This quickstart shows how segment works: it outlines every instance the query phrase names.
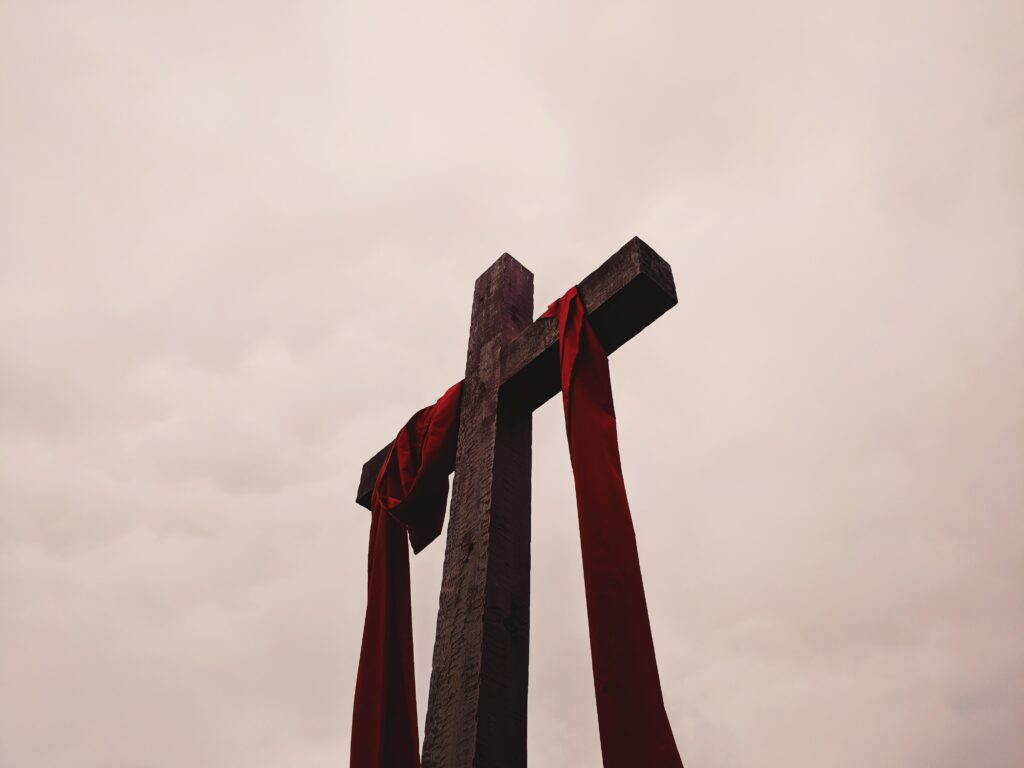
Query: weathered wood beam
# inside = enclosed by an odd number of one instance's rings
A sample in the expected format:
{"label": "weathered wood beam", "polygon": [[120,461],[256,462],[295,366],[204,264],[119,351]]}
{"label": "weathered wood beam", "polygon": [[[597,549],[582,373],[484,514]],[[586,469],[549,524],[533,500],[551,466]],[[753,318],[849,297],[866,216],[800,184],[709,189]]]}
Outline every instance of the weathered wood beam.
{"label": "weathered wood beam", "polygon": [[422,755],[422,768],[519,768],[526,765],[530,563],[532,409],[500,406],[501,350],[530,323],[533,313],[533,275],[506,253],[477,280],[474,295],[455,466]]}
{"label": "weathered wood beam", "polygon": [[[577,285],[593,326],[610,355],[678,302],[671,267],[639,237],[635,237]],[[557,320],[551,318],[536,320],[501,350],[501,397],[531,409],[537,408],[560,390]],[[356,501],[368,509],[373,485],[390,443],[363,465]]]}
{"label": "weathered wood beam", "polygon": [[[611,354],[678,302],[670,266],[639,237],[635,237],[577,285],[594,328],[607,352]],[[535,409],[560,391],[560,377],[558,356],[558,327],[556,318],[542,318],[537,320],[503,350],[502,385],[501,395]]]}

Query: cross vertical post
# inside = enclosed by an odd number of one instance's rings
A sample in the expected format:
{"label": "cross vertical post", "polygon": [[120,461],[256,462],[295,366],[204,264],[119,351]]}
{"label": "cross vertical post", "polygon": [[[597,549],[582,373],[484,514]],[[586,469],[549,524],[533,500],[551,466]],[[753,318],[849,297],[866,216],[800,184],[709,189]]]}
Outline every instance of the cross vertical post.
{"label": "cross vertical post", "polygon": [[533,274],[506,253],[477,280],[474,293],[457,450],[422,759],[424,768],[525,766],[528,668],[532,408],[499,397],[503,348],[533,321]]}

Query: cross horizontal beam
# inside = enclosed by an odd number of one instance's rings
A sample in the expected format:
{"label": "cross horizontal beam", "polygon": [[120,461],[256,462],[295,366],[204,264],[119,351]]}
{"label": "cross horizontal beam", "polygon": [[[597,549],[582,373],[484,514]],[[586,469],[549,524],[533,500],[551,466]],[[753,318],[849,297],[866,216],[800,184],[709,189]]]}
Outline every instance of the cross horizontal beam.
{"label": "cross horizontal beam", "polygon": [[[634,237],[577,285],[594,329],[609,355],[636,335],[678,302],[671,267],[655,251],[638,237]],[[561,390],[558,352],[558,327],[556,318],[539,318],[505,346],[501,354],[500,397],[513,399],[517,405],[534,410]],[[356,500],[358,504],[370,509],[370,498],[376,477],[390,447],[389,443],[365,463],[362,469]]]}

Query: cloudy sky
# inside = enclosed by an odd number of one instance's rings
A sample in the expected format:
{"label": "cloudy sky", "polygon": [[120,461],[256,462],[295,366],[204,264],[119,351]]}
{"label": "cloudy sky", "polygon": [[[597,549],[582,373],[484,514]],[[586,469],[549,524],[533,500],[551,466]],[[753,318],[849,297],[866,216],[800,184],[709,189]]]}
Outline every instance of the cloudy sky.
{"label": "cloudy sky", "polygon": [[[537,313],[636,233],[673,265],[681,303],[612,358],[622,448],[669,713],[687,768],[1018,768],[1024,764],[1024,395],[1024,3],[903,0],[629,3],[54,1],[0,0],[0,764],[14,768],[329,768],[346,765],[353,686],[364,606],[367,512],[352,503],[361,464],[417,409],[462,377],[473,281],[504,250],[535,272]],[[533,766],[597,766],[599,756],[572,485],[559,404],[552,400],[535,417],[533,613],[529,749]],[[422,722],[443,545],[416,558],[413,575]]]}

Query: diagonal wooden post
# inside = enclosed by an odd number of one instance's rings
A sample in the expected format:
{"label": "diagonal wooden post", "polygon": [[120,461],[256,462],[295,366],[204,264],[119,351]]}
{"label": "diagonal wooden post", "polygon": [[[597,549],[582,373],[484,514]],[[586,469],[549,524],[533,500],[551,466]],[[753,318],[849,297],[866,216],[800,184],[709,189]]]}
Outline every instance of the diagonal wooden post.
{"label": "diagonal wooden post", "polygon": [[[559,391],[558,328],[555,318],[531,320],[533,308],[533,275],[506,253],[479,278],[475,287],[452,498],[440,599],[422,760],[424,768],[500,768],[526,765],[526,716],[528,675],[531,457],[532,411]],[[594,329],[610,354],[677,303],[671,267],[639,238],[634,238],[578,285]],[[368,507],[374,480],[389,445],[364,464],[356,502]]]}

